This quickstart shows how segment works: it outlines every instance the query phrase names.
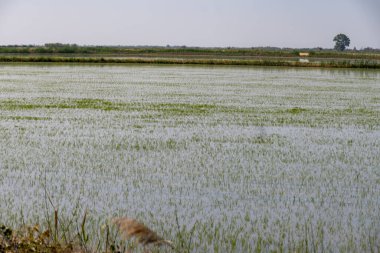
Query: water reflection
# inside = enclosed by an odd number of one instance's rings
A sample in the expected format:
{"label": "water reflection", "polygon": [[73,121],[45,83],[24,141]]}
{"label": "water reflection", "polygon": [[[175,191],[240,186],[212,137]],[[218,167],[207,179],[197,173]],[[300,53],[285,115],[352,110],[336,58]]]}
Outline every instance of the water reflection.
{"label": "water reflection", "polygon": [[379,70],[367,69],[327,69],[321,68],[323,69],[319,69],[320,73],[326,75],[326,74],[332,76],[337,75],[341,75],[349,77],[362,78],[374,78],[372,79],[380,78],[380,72]]}

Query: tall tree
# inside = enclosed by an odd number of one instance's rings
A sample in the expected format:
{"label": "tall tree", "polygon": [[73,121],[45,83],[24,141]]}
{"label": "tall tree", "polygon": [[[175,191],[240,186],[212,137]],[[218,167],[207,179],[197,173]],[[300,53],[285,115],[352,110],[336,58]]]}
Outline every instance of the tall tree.
{"label": "tall tree", "polygon": [[344,34],[339,34],[335,36],[333,40],[335,43],[335,47],[333,48],[339,51],[344,51],[350,44],[350,39]]}

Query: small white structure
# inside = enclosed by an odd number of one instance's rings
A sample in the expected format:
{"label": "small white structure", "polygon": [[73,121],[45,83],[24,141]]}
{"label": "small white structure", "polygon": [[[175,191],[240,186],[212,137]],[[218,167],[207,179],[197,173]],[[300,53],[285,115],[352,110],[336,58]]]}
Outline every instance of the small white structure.
{"label": "small white structure", "polygon": [[299,55],[301,57],[308,57],[310,54],[307,52],[300,52]]}

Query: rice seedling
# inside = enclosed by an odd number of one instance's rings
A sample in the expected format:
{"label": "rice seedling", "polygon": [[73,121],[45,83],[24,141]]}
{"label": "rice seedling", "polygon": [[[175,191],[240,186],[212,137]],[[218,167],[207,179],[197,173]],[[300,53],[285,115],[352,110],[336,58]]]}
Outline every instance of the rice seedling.
{"label": "rice seedling", "polygon": [[[142,251],[146,249],[161,252],[336,252],[340,251],[375,252],[379,250],[379,165],[380,133],[379,125],[380,75],[378,70],[228,67],[214,66],[98,65],[0,64],[0,221],[12,231],[22,230],[23,226],[39,224],[34,240],[42,233],[49,231],[48,244],[72,245],[72,249],[91,252]],[[125,236],[108,221],[113,217],[126,216],[150,225]],[[169,239],[175,247],[139,247],[138,231],[152,231],[151,238]],[[124,229],[137,228],[139,223],[129,222],[136,225]]]}

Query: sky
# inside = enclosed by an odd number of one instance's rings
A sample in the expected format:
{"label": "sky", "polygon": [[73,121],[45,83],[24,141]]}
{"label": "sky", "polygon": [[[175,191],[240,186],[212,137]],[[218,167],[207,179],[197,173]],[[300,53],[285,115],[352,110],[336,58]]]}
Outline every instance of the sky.
{"label": "sky", "polygon": [[0,0],[0,45],[22,44],[71,43],[82,45],[122,45],[133,46],[140,45],[163,46],[167,45],[213,47],[254,47],[269,46],[276,47],[309,48],[317,47],[330,48],[334,46],[333,38],[336,34],[345,33],[351,40],[350,48],[356,47],[358,49],[366,47],[380,48],[380,0],[106,0]]}

